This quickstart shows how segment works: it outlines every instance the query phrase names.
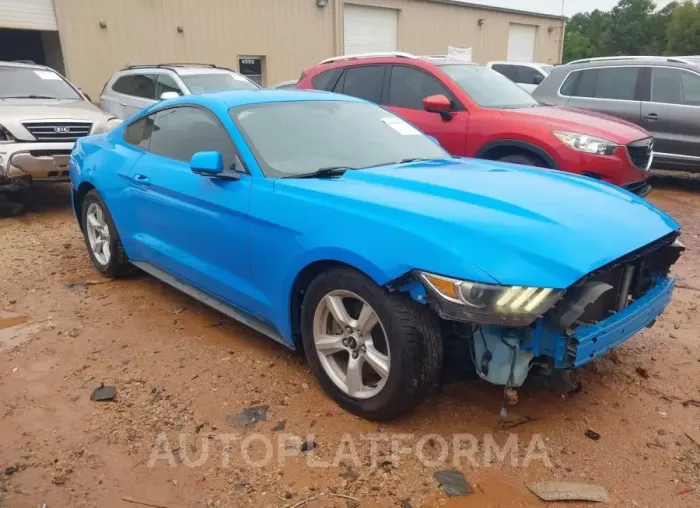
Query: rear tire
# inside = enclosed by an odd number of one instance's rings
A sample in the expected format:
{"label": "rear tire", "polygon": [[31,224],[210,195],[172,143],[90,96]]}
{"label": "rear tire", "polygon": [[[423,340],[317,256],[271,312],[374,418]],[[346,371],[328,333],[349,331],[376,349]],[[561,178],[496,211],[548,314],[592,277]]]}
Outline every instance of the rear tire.
{"label": "rear tire", "polygon": [[545,167],[542,161],[532,156],[521,154],[515,154],[513,155],[509,155],[498,159],[499,162],[538,167]]}
{"label": "rear tire", "polygon": [[[303,300],[301,321],[304,349],[311,368],[326,393],[347,411],[366,419],[382,421],[394,419],[414,409],[435,388],[442,366],[442,341],[436,316],[427,307],[417,303],[404,294],[390,293],[359,272],[348,268],[334,268],[322,273],[310,285]],[[360,383],[352,382],[350,373],[354,353],[358,353]],[[335,316],[344,314],[346,323],[342,323]]]}
{"label": "rear tire", "polygon": [[126,275],[132,271],[132,267],[125,252],[112,217],[105,203],[97,191],[93,189],[87,193],[83,201],[81,213],[81,222],[85,243],[92,262],[96,269],[106,276],[114,278]]}

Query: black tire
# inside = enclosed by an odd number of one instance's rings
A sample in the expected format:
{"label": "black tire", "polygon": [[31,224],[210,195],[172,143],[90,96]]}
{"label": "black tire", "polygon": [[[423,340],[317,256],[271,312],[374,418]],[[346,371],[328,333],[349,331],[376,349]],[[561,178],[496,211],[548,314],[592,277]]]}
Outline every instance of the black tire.
{"label": "black tire", "polygon": [[[87,193],[83,201],[81,213],[81,223],[85,243],[92,262],[96,269],[106,276],[113,278],[124,276],[132,272],[133,268],[129,261],[122,244],[112,217],[104,201],[96,190],[94,189]],[[106,264],[101,263],[96,257],[91,247],[87,231],[87,215],[89,207],[93,203],[98,205],[101,209],[108,227],[110,240],[109,245],[111,254],[109,260]]]}
{"label": "black tire", "polygon": [[[380,421],[392,420],[414,409],[436,387],[442,366],[443,349],[437,316],[427,307],[419,304],[404,294],[390,293],[359,272],[348,268],[334,268],[322,273],[310,284],[303,301],[301,318],[302,338],[307,359],[313,372],[318,379],[325,392],[347,411],[366,419]],[[338,387],[325,372],[314,344],[313,329],[314,314],[318,305],[327,294],[335,290],[348,290],[361,297],[374,309],[385,330],[390,349],[390,368],[386,383],[379,393],[368,399],[358,399],[350,396]]]}
{"label": "black tire", "polygon": [[515,154],[513,155],[508,155],[497,160],[501,162],[523,165],[538,167],[544,167],[542,161],[535,157],[523,154]]}

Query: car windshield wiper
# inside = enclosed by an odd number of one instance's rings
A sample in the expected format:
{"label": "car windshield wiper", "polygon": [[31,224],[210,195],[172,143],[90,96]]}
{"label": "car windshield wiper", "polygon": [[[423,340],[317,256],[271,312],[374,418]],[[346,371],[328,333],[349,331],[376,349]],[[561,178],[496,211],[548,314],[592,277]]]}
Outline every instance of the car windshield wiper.
{"label": "car windshield wiper", "polygon": [[344,166],[333,166],[327,167],[320,168],[315,171],[308,173],[289,175],[281,177],[282,179],[297,178],[297,179],[304,178],[329,178],[335,176],[339,176],[345,173],[346,171],[355,169],[357,168],[353,168]]}
{"label": "car windshield wiper", "polygon": [[15,96],[4,96],[0,97],[2,99],[56,99],[58,98],[52,96],[38,95],[19,95]]}

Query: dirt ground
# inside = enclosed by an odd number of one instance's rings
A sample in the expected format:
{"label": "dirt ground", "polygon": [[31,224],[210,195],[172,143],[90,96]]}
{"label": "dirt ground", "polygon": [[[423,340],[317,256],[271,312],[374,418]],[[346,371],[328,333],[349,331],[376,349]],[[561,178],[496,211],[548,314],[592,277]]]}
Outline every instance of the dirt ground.
{"label": "dirt ground", "polygon": [[[673,270],[679,285],[671,305],[655,325],[583,370],[584,392],[567,397],[527,384],[510,416],[535,419],[506,431],[498,421],[503,391],[480,381],[451,383],[408,417],[388,425],[366,422],[342,411],[322,393],[301,357],[144,274],[113,282],[100,277],[92,267],[71,211],[66,187],[34,188],[27,215],[0,220],[0,502],[1,507],[140,507],[132,501],[146,501],[161,507],[355,507],[552,507],[529,492],[527,484],[550,479],[603,485],[610,495],[609,507],[700,507],[700,407],[682,402],[700,398],[700,180],[667,176],[656,178],[650,200],[672,214],[683,226],[682,240],[689,249]],[[467,497],[447,497],[432,474],[455,467],[454,458],[474,491]],[[89,395],[103,383],[118,390],[115,402],[93,402]],[[456,456],[453,436],[467,434],[473,446],[471,459]],[[268,411],[247,423],[236,415],[249,406],[264,406]],[[517,452],[498,458],[511,438],[517,439]],[[391,442],[398,441],[406,453],[391,453]],[[601,435],[597,441],[585,436],[589,429]],[[563,504],[570,507],[591,506],[586,503]]]}

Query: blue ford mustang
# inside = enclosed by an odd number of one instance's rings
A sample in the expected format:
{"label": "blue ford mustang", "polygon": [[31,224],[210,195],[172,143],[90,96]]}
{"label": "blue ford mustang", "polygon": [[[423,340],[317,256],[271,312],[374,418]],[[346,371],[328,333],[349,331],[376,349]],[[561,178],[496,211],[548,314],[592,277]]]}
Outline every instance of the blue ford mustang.
{"label": "blue ford mustang", "polygon": [[519,387],[534,366],[549,372],[579,367],[650,325],[669,303],[674,285],[668,270],[682,252],[677,222],[644,200],[605,183],[565,173],[486,161],[454,158],[411,125],[378,106],[346,96],[306,91],[240,91],[178,98],[153,105],[108,134],[80,139],[69,162],[75,212],[94,266],[107,277],[121,276],[137,267],[291,348],[302,349],[322,387],[344,408],[369,419],[391,419],[411,409],[436,385],[447,342],[465,344],[477,375],[494,384]]}

